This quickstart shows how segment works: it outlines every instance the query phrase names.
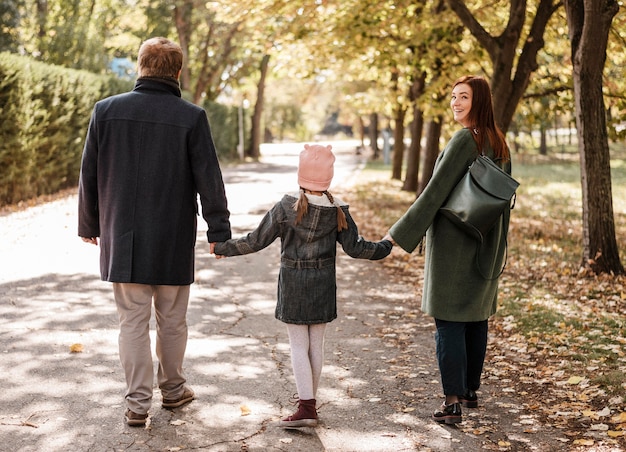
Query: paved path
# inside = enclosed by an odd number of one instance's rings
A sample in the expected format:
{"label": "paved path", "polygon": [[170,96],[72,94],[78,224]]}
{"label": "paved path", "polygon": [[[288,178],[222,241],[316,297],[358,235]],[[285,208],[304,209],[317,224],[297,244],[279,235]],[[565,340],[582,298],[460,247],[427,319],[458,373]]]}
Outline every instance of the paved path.
{"label": "paved path", "polygon": [[[278,267],[279,242],[260,253],[216,261],[208,252],[204,229],[199,230],[196,281],[192,288],[188,320],[190,335],[185,366],[188,379],[199,398],[185,407],[171,411],[162,409],[157,389],[147,428],[130,428],[123,421],[123,378],[117,354],[117,322],[110,285],[99,280],[97,248],[81,242],[76,236],[75,195],[0,217],[0,404],[0,450],[13,451],[308,451],[356,451],[481,450],[481,437],[432,423],[428,415],[441,398],[434,356],[431,321],[407,310],[404,302],[414,288],[390,283],[380,263],[350,259],[342,254],[338,260],[339,318],[329,325],[326,346],[326,363],[318,396],[321,425],[316,429],[282,430],[272,423],[295,410],[288,400],[295,391],[285,326],[273,318]],[[279,146],[265,151],[262,162],[224,168],[232,218],[234,237],[253,229],[267,208],[296,186],[297,147]],[[349,183],[363,163],[350,146],[336,148],[338,159],[334,186]],[[401,319],[407,326],[404,339],[411,338],[410,355],[420,359],[419,364],[411,363],[398,345],[398,330],[384,330],[385,323]],[[69,353],[72,346],[82,349],[81,353]]]}

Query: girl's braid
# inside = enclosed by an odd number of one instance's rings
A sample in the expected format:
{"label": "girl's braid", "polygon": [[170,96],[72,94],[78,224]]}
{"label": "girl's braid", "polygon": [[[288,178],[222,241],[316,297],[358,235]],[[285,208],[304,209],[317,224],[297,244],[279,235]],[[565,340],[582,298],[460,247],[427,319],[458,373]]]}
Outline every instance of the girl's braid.
{"label": "girl's braid", "polygon": [[299,197],[296,201],[293,206],[296,212],[296,216],[295,225],[299,224],[303,217],[308,211],[308,198],[306,197],[304,189],[300,187],[300,192]]}
{"label": "girl's braid", "polygon": [[[308,211],[308,199],[306,196],[304,189],[300,188],[299,196],[293,206],[294,210],[296,211],[296,215],[295,224],[299,224],[304,216]],[[323,193],[326,195],[331,204],[335,205],[337,210],[337,222],[338,232],[348,228],[347,221],[345,213],[341,207],[335,204],[334,198],[330,192],[324,191]]]}
{"label": "girl's braid", "polygon": [[346,216],[343,210],[340,206],[335,204],[334,198],[329,191],[322,192],[326,195],[331,204],[336,205],[337,213],[337,224],[339,232],[343,230],[348,228]]}

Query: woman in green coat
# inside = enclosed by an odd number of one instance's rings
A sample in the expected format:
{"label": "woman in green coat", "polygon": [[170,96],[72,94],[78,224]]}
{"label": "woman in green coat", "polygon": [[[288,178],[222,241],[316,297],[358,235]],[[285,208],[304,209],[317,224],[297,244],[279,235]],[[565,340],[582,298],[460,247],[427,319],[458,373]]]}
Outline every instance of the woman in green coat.
{"label": "woman in green coat", "polygon": [[482,244],[459,228],[438,212],[457,183],[465,174],[468,167],[480,153],[485,154],[510,174],[511,170],[509,151],[502,133],[496,125],[494,119],[491,92],[487,81],[481,77],[465,76],[454,83],[450,104],[455,118],[464,128],[456,132],[436,161],[432,178],[412,206],[391,228],[387,237],[410,254],[425,235],[426,252],[422,304],[422,311],[435,318],[437,355],[445,401],[433,414],[434,421],[452,424],[462,422],[461,406],[478,407],[478,399],[475,391],[479,388],[487,343],[488,318],[496,312],[499,275],[504,264],[510,210],[506,209],[500,220],[484,237]]}

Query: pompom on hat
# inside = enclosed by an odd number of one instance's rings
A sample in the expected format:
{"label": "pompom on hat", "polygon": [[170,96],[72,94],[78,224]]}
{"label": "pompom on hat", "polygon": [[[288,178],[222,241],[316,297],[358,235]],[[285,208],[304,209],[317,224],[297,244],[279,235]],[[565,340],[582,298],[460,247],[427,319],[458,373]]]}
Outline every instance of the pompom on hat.
{"label": "pompom on hat", "polygon": [[300,187],[308,190],[325,192],[329,188],[334,175],[334,167],[335,157],[331,150],[331,145],[324,146],[315,144],[314,145],[304,144],[304,150],[300,152],[298,172],[298,183]]}

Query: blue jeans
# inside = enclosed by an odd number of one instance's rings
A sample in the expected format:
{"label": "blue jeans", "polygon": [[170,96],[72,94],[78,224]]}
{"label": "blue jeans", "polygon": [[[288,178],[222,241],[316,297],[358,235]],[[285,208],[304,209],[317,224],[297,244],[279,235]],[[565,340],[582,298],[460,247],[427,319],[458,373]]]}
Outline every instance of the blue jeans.
{"label": "blue jeans", "polygon": [[469,390],[477,390],[480,386],[481,375],[486,352],[488,327],[488,320],[473,322],[454,322],[435,319],[437,330],[435,334],[436,344],[436,350],[444,395],[463,395]]}

